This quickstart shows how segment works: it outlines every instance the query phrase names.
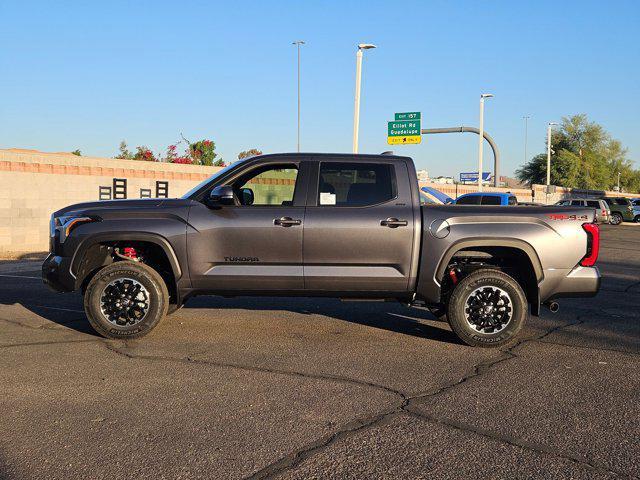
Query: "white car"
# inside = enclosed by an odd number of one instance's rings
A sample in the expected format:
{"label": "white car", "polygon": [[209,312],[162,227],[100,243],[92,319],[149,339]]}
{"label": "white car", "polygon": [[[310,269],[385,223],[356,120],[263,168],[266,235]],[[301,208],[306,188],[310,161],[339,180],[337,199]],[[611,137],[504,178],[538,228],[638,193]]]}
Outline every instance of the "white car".
{"label": "white car", "polygon": [[596,211],[596,218],[598,222],[607,224],[610,223],[611,217],[611,212],[609,207],[604,200],[596,199],[577,199],[567,199],[557,202],[556,205],[561,206],[584,206],[594,208]]}

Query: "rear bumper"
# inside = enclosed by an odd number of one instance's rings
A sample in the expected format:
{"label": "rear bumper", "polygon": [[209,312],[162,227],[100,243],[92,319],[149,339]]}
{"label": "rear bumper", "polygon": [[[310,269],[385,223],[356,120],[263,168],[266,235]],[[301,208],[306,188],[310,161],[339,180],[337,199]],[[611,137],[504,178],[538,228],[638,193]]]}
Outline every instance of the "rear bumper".
{"label": "rear bumper", "polygon": [[72,292],[75,288],[75,279],[70,271],[70,267],[71,259],[66,257],[56,256],[50,253],[43,263],[42,268],[42,278],[44,283],[51,289],[58,292]]}
{"label": "rear bumper", "polygon": [[598,267],[587,267],[577,266],[566,275],[560,278],[556,278],[551,282],[553,286],[549,285],[545,285],[548,289],[541,288],[541,301],[544,302],[559,298],[592,297],[598,294],[601,282],[601,276]]}

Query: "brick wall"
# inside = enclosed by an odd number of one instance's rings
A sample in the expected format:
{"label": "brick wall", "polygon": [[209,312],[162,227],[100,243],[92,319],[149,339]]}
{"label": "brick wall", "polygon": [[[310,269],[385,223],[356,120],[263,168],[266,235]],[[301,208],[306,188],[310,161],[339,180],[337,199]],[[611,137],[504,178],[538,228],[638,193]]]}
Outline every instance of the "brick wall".
{"label": "brick wall", "polygon": [[[141,189],[156,197],[156,182],[167,182],[169,197],[178,197],[197,184],[217,171],[220,167],[209,167],[74,156],[67,153],[47,153],[16,149],[0,150],[0,258],[17,257],[23,254],[46,251],[48,247],[48,222],[52,212],[71,204],[100,199],[100,186],[105,194],[108,189],[113,198],[113,178],[127,179],[127,198],[141,198]],[[520,202],[554,203],[572,195],[572,190],[556,187],[556,193],[547,195],[544,186],[535,185],[528,189],[517,189],[485,187],[486,191],[508,191],[516,195]],[[458,195],[477,191],[476,185],[446,185],[420,182],[420,186],[431,186],[454,198]],[[265,185],[255,186],[275,195],[278,189],[292,180],[283,178],[267,178],[257,182]],[[620,195],[615,192],[580,192],[580,196]]]}
{"label": "brick wall", "polygon": [[127,198],[141,198],[141,188],[150,191],[151,196],[156,196],[156,182],[167,182],[169,197],[177,197],[217,171],[220,167],[209,167],[74,156],[66,153],[57,154],[20,150],[0,150],[0,257],[17,257],[23,254],[46,251],[48,247],[48,224],[51,213],[68,205],[80,202],[99,200],[100,187],[113,188],[113,178],[127,179]]}
{"label": "brick wall", "polygon": [[[420,187],[425,186],[434,188],[454,199],[461,195],[468,193],[476,193],[478,188],[477,185],[464,185],[460,184],[456,185],[452,184],[443,184],[424,182],[419,182]],[[532,189],[502,188],[483,186],[483,191],[490,192],[509,192],[515,195],[519,202],[533,202],[533,193]]]}

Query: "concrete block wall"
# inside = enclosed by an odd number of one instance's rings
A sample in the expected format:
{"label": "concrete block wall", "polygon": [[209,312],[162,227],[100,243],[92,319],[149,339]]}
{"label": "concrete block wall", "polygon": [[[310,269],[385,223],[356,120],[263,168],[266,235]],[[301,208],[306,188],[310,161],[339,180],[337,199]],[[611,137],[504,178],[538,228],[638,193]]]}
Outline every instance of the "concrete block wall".
{"label": "concrete block wall", "polygon": [[[424,182],[418,182],[421,187],[426,186],[434,188],[454,199],[461,195],[468,193],[476,193],[478,188],[477,185],[448,184],[444,184]],[[509,192],[515,195],[519,202],[533,202],[533,192],[531,189],[501,188],[487,186],[483,186],[483,191],[490,192]]]}
{"label": "concrete block wall", "polygon": [[[127,198],[140,198],[140,189],[149,189],[154,197],[157,181],[168,182],[168,197],[178,197],[200,182],[218,171],[220,167],[211,167],[76,156],[66,153],[47,153],[29,150],[12,149],[0,151],[0,258],[15,258],[25,254],[48,250],[49,219],[52,212],[74,203],[99,200],[99,186],[112,187],[114,178],[127,178]],[[512,192],[522,202],[554,203],[577,193],[558,186],[554,194],[546,195],[546,186],[534,185],[529,189],[516,189],[485,187],[486,191]],[[421,186],[431,186],[454,198],[458,195],[478,191],[475,185],[448,185],[420,182]],[[262,189],[275,195],[278,189],[291,180],[276,174],[273,178],[260,179],[254,187],[257,193]],[[619,196],[618,192],[590,192],[594,195],[581,192],[579,196]]]}
{"label": "concrete block wall", "polygon": [[218,171],[220,167],[209,167],[101,158],[80,157],[69,154],[55,154],[22,150],[0,150],[0,258],[13,258],[30,253],[47,251],[48,247],[49,218],[52,212],[74,203],[99,200],[99,186],[113,187],[113,178],[127,178],[127,198],[140,198],[140,189],[149,189],[155,197],[156,181],[168,181],[168,197],[178,197],[200,182]]}

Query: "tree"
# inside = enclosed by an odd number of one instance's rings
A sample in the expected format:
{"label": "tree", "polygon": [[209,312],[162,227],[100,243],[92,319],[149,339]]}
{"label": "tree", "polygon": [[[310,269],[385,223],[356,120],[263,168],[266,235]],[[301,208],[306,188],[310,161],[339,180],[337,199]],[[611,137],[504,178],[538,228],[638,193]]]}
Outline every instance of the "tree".
{"label": "tree", "polygon": [[[640,181],[640,174],[633,169],[631,161],[626,158],[627,151],[618,140],[612,139],[602,126],[588,120],[587,115],[582,114],[563,118],[560,128],[552,133],[551,184],[574,188],[611,190],[617,183],[617,173],[621,172],[621,185],[628,189],[635,188]],[[546,154],[542,153],[537,155],[515,172],[520,181],[530,184],[546,184]]]}
{"label": "tree", "polygon": [[188,154],[188,149],[183,156],[178,155],[177,150],[177,144],[168,145],[165,157],[163,161],[170,163],[185,164],[193,164],[193,160]]}
{"label": "tree", "polygon": [[196,164],[209,166],[224,163],[221,159],[215,160],[218,155],[215,152],[215,142],[205,139],[189,144],[191,156]]}
{"label": "tree", "polygon": [[119,154],[113,158],[120,159],[133,159],[134,155],[128,150],[127,144],[125,140],[120,141],[119,150]]}
{"label": "tree", "polygon": [[261,150],[254,148],[251,149],[246,151],[241,151],[238,155],[238,160],[240,160],[254,156],[262,155],[263,152]]}
{"label": "tree", "polygon": [[148,161],[158,161],[153,153],[148,147],[144,146],[136,146],[136,152],[133,156],[133,160]]}
{"label": "tree", "polygon": [[82,156],[81,153],[82,152],[78,149],[75,150],[70,153],[77,156]]}

